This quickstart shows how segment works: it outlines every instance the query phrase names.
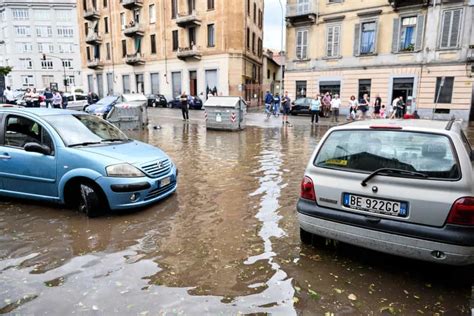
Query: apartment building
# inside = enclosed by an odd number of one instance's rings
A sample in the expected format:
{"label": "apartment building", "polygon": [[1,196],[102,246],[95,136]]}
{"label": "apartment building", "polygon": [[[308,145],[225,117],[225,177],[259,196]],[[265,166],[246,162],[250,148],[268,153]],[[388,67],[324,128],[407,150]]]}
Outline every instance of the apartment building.
{"label": "apartment building", "polygon": [[474,9],[474,0],[367,0],[361,1],[327,0],[290,0],[287,9],[287,61],[285,77],[285,88],[298,98],[327,92],[340,93],[344,106],[352,95],[360,98],[366,93],[373,97],[380,95],[384,104],[389,105],[394,98],[402,95],[412,110],[417,109],[422,117],[436,116],[445,118],[454,116],[468,120],[473,107]]}
{"label": "apartment building", "polygon": [[[53,86],[63,90],[70,87],[81,85],[81,69],[79,47],[79,38],[77,30],[76,7],[76,0],[0,0],[0,66],[10,66],[14,69],[6,78],[6,85],[16,89],[32,87],[43,88]],[[65,79],[67,83],[67,88],[64,84]]]}
{"label": "apartment building", "polygon": [[280,61],[280,54],[276,53],[270,49],[264,49],[263,56],[263,71],[262,88],[262,92],[270,91],[273,94],[280,92],[280,87],[282,76],[282,71]]}
{"label": "apartment building", "polygon": [[84,76],[89,91],[95,91],[100,95],[126,93],[164,94],[169,100],[183,93],[206,96],[209,92],[220,95],[241,95],[250,99],[261,80],[263,54],[262,49],[263,27],[263,0],[238,0],[234,1],[216,0],[123,0],[119,1],[103,0],[80,0],[78,4],[79,8],[80,34],[82,46],[81,55]]}

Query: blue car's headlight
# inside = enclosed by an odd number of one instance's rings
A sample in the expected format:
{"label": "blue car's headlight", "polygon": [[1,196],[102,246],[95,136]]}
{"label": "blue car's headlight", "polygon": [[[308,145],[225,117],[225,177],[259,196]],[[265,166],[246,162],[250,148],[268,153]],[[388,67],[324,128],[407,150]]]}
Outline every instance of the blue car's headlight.
{"label": "blue car's headlight", "polygon": [[129,164],[125,163],[121,164],[113,165],[106,167],[106,170],[107,176],[112,177],[133,178],[141,177],[145,177],[145,174],[137,168]]}

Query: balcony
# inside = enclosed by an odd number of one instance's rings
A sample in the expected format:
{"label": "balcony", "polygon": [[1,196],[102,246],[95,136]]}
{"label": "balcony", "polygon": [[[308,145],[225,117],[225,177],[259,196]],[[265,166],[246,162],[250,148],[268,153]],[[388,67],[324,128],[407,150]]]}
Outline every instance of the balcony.
{"label": "balcony", "polygon": [[178,48],[177,57],[182,60],[191,59],[201,60],[202,54],[200,50],[197,46],[193,45],[195,46],[189,47]]}
{"label": "balcony", "polygon": [[102,42],[102,38],[97,32],[93,32],[88,34],[85,40],[86,43],[92,45],[100,45]]}
{"label": "balcony", "polygon": [[124,32],[124,35],[128,37],[143,37],[145,31],[143,26],[139,24],[136,24],[132,26],[126,26],[123,32]]}
{"label": "balcony", "polygon": [[101,19],[100,18],[100,14],[98,10],[94,9],[89,9],[84,11],[83,16],[85,20],[93,21]]}
{"label": "balcony", "polygon": [[201,20],[199,19],[195,10],[194,9],[192,13],[182,14],[182,13],[177,16],[176,20],[177,26],[185,28],[185,27],[200,26],[201,24]]}
{"label": "balcony", "polygon": [[317,7],[311,2],[307,2],[309,3],[288,4],[286,10],[286,21],[292,25],[296,25],[315,24],[317,17]]}
{"label": "balcony", "polygon": [[403,7],[414,6],[428,6],[430,1],[428,0],[388,0],[389,4],[395,9]]}
{"label": "balcony", "polygon": [[135,53],[133,54],[127,54],[125,58],[125,63],[129,65],[135,66],[136,65],[141,65],[145,64],[145,60],[141,53]]}
{"label": "balcony", "polygon": [[143,5],[143,0],[123,0],[122,3],[122,4],[124,8],[132,10],[137,8],[141,8]]}
{"label": "balcony", "polygon": [[97,58],[95,58],[95,59],[87,61],[87,67],[91,69],[102,69],[104,65],[102,61],[101,61]]}

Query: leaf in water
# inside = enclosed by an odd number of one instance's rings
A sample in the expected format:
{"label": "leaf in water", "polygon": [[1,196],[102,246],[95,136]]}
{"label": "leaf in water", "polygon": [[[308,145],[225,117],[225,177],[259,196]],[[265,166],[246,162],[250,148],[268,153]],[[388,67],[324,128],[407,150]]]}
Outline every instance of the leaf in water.
{"label": "leaf in water", "polygon": [[422,310],[418,309],[417,312],[421,314],[425,314],[424,313]]}
{"label": "leaf in water", "polygon": [[335,314],[331,312],[327,311],[329,312],[325,312],[324,316],[335,316]]}
{"label": "leaf in water", "polygon": [[353,294],[349,294],[348,297],[348,299],[353,301],[357,300],[357,296]]}
{"label": "leaf in water", "polygon": [[334,291],[339,294],[343,293],[344,291],[338,288],[335,288]]}
{"label": "leaf in water", "polygon": [[385,306],[379,309],[380,313],[388,313],[392,315],[395,315],[396,313],[396,311],[394,307],[392,306]]}
{"label": "leaf in water", "polygon": [[293,303],[296,304],[299,302],[299,298],[297,297],[293,297]]}
{"label": "leaf in water", "polygon": [[294,288],[298,294],[301,290],[301,288],[297,286],[294,287]]}
{"label": "leaf in water", "polygon": [[410,293],[406,290],[402,291],[407,295]]}
{"label": "leaf in water", "polygon": [[375,283],[374,285],[373,283],[369,285],[369,290],[373,292],[375,292]]}
{"label": "leaf in water", "polygon": [[431,284],[427,283],[425,285],[426,287],[430,288],[433,286]]}
{"label": "leaf in water", "polygon": [[321,299],[320,298],[320,295],[318,293],[311,289],[308,289],[308,292],[311,298],[317,300]]}
{"label": "leaf in water", "polygon": [[420,299],[420,297],[416,295],[413,295],[414,298],[418,300]]}

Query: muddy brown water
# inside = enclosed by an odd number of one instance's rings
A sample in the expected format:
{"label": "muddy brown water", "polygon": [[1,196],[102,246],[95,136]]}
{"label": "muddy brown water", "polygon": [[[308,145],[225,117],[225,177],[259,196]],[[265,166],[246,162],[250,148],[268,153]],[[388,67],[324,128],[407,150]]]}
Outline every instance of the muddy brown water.
{"label": "muddy brown water", "polygon": [[55,206],[14,200],[0,200],[0,312],[25,315],[68,314],[200,315],[265,313],[280,315],[358,315],[406,315],[427,314],[468,315],[472,269],[447,267],[396,257],[341,244],[301,246],[295,211],[300,181],[309,156],[327,127],[312,127],[307,124],[297,124],[293,127],[268,127],[263,121],[238,133],[207,131],[200,119],[185,124],[179,120],[177,111],[155,110],[151,115],[158,129],[151,128],[144,134],[134,136],[166,150],[180,170],[178,193],[165,200],[145,209],[132,212],[123,212],[96,219],[88,219],[82,214]]}

